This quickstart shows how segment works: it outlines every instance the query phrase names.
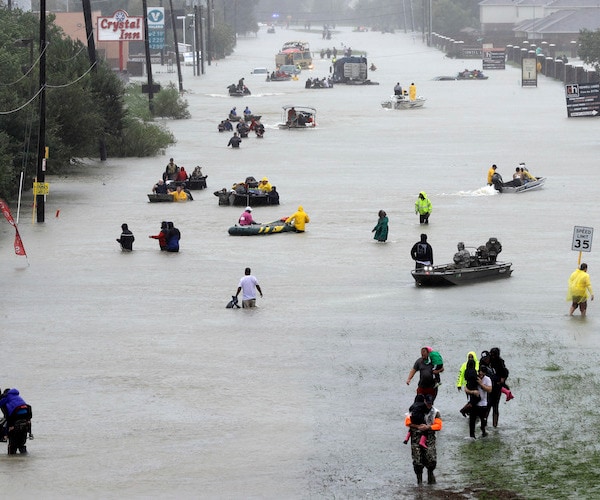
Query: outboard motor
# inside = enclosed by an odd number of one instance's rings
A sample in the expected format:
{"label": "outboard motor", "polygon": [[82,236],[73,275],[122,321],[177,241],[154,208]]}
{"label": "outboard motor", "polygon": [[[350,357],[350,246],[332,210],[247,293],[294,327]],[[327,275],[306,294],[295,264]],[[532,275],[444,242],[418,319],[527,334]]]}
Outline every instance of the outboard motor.
{"label": "outboard motor", "polygon": [[500,174],[496,173],[494,173],[492,177],[492,183],[497,191],[502,192],[503,190],[503,180]]}
{"label": "outboard motor", "polygon": [[490,262],[495,263],[498,255],[502,250],[502,245],[496,238],[492,237],[486,242],[486,248],[488,252]]}

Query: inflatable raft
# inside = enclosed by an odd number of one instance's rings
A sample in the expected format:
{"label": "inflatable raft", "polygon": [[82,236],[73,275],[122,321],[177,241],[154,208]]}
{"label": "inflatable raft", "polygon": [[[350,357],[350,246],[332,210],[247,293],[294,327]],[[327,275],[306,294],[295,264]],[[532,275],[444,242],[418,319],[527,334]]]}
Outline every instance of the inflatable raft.
{"label": "inflatable raft", "polygon": [[294,226],[290,224],[286,224],[283,220],[277,220],[273,222],[262,224],[256,224],[245,226],[236,225],[229,228],[228,231],[229,235],[236,236],[266,235],[287,232],[295,232]]}

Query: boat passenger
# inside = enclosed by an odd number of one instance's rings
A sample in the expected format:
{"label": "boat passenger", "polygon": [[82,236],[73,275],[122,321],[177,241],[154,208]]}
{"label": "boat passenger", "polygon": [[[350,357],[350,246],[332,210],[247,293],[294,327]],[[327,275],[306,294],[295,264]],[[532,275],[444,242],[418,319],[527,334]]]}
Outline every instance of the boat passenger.
{"label": "boat passenger", "polygon": [[293,107],[289,109],[287,115],[287,124],[290,125],[294,124],[297,120],[297,116],[296,111],[294,107]]}
{"label": "boat passenger", "polygon": [[521,171],[519,167],[516,167],[515,173],[513,175],[513,180],[517,179],[521,180]]}
{"label": "boat passenger", "polygon": [[152,191],[155,194],[167,194],[167,187],[164,181],[164,180],[161,179],[153,186]]}
{"label": "boat passenger", "polygon": [[305,88],[307,89],[310,89],[312,86],[312,79],[310,77],[306,80],[305,84]]}
{"label": "boat passenger", "polygon": [[252,113],[248,106],[246,106],[243,112],[244,115],[247,116],[252,115]]}
{"label": "boat passenger", "polygon": [[176,181],[179,182],[183,182],[187,181],[188,177],[188,175],[183,166],[179,168],[179,170],[176,177]]}
{"label": "boat passenger", "polygon": [[199,179],[203,178],[203,175],[200,166],[196,166],[193,171],[190,177],[192,179]]}
{"label": "boat passenger", "polygon": [[249,206],[247,206],[244,211],[239,218],[238,222],[240,226],[247,226],[255,224],[259,224],[253,220],[252,213],[252,208]]}
{"label": "boat passenger", "polygon": [[416,85],[413,83],[412,82],[409,88],[409,97],[411,101],[412,101],[416,100],[417,94]]}
{"label": "boat passenger", "polygon": [[269,205],[279,205],[279,194],[276,189],[276,186],[272,186],[271,190],[268,194],[268,201]]}
{"label": "boat passenger", "polygon": [[397,82],[397,83],[394,87],[394,95],[399,96],[401,96],[403,93],[402,88],[399,82]]}
{"label": "boat passenger", "polygon": [[310,218],[304,211],[303,206],[299,206],[297,211],[285,220],[285,224],[292,224],[294,227],[296,232],[305,232],[305,224],[310,222]]}
{"label": "boat passenger", "polygon": [[187,193],[183,190],[183,186],[182,185],[178,185],[174,191],[169,191],[169,194],[171,194],[174,202],[183,201],[187,201],[188,197]]}
{"label": "boat passenger", "polygon": [[230,110],[229,115],[233,117],[237,117],[237,114],[236,107],[234,107]]}
{"label": "boat passenger", "polygon": [[463,242],[458,242],[457,247],[458,251],[454,255],[453,259],[455,268],[466,268],[470,266],[470,251],[466,250]]}
{"label": "boat passenger", "polygon": [[522,167],[520,169],[521,176],[521,180],[526,183],[526,182],[530,182],[537,181],[537,178],[532,175],[526,168]]}
{"label": "boat passenger", "polygon": [[179,167],[174,163],[174,159],[170,158],[169,162],[166,167],[165,169],[165,173],[163,175],[163,180],[175,180]]}
{"label": "boat passenger", "polygon": [[487,183],[490,187],[493,183],[493,177],[495,173],[497,168],[496,164],[493,164],[488,171],[487,178]]}
{"label": "boat passenger", "polygon": [[268,193],[272,190],[272,186],[269,182],[267,177],[264,177],[260,180],[258,184],[258,189],[267,193]]}

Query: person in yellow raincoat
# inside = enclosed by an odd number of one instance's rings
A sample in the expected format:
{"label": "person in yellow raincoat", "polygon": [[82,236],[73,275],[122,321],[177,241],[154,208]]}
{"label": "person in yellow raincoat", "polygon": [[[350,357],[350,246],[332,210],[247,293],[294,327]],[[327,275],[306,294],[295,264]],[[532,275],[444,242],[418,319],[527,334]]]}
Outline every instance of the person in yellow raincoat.
{"label": "person in yellow raincoat", "polygon": [[492,186],[493,185],[493,181],[492,180],[493,176],[496,172],[497,166],[494,164],[493,164],[488,171],[487,176],[487,182],[488,186]]}
{"label": "person in yellow raincoat", "polygon": [[592,288],[590,278],[587,272],[588,264],[582,263],[578,269],[573,272],[569,278],[567,300],[572,302],[569,313],[570,317],[578,307],[582,317],[586,316],[587,304],[587,298],[590,297],[590,300],[594,300],[594,297]]}
{"label": "person in yellow raincoat", "polygon": [[420,215],[420,224],[428,224],[428,220],[432,210],[432,205],[430,201],[427,197],[425,192],[421,191],[415,204],[415,213]]}
{"label": "person in yellow raincoat", "polygon": [[258,185],[258,189],[267,193],[271,192],[272,188],[272,187],[267,177],[263,177],[259,182]]}
{"label": "person in yellow raincoat", "polygon": [[177,202],[180,201],[187,201],[188,197],[186,193],[181,185],[178,185],[175,191],[169,191],[169,195],[170,193],[173,198],[173,201]]}
{"label": "person in yellow raincoat", "polygon": [[416,87],[414,83],[410,83],[412,84],[409,87],[409,99],[412,101],[416,100],[417,95],[417,91]]}
{"label": "person in yellow raincoat", "polygon": [[305,232],[305,224],[310,222],[309,216],[304,211],[303,207],[299,206],[297,211],[285,220],[285,223],[294,225],[295,230],[298,232]]}

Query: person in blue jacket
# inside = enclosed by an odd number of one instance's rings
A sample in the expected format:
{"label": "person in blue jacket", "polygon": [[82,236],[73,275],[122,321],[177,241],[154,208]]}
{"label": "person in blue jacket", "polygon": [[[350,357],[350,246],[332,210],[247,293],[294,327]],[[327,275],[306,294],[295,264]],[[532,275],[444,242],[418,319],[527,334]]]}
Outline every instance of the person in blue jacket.
{"label": "person in blue jacket", "polygon": [[7,433],[8,437],[8,454],[13,455],[17,453],[17,449],[21,454],[27,454],[26,442],[28,433],[31,435],[31,417],[32,415],[31,408],[20,395],[19,391],[14,388],[4,390],[0,400],[0,408],[6,420]]}
{"label": "person in blue jacket", "polygon": [[167,245],[166,250],[169,252],[179,252],[179,243],[181,236],[180,231],[174,226],[173,222],[168,222],[167,237]]}

